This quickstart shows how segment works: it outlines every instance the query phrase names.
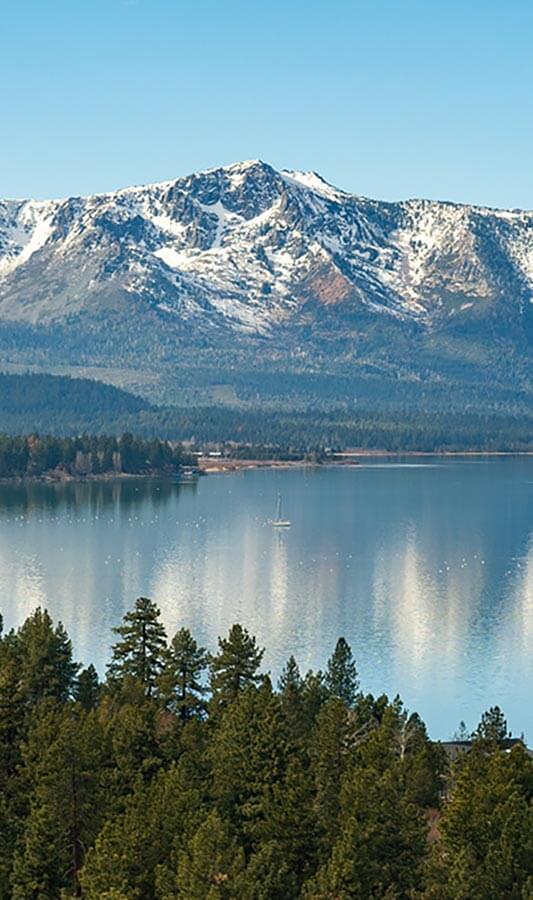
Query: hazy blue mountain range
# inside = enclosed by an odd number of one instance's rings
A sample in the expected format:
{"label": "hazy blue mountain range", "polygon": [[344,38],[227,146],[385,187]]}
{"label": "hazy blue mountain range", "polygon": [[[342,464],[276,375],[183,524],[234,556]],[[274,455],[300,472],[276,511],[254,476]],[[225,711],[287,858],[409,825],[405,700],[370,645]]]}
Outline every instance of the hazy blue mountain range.
{"label": "hazy blue mountain range", "polygon": [[533,278],[533,212],[499,210],[423,200],[381,203],[334,188],[314,173],[280,171],[254,160],[166,182],[82,198],[47,201],[0,201],[0,346],[3,368],[12,372],[26,368],[95,377],[133,389],[152,399],[173,403],[203,400],[241,403],[302,404],[319,397],[332,402],[412,400],[415,405],[450,403],[523,408],[529,403]]}

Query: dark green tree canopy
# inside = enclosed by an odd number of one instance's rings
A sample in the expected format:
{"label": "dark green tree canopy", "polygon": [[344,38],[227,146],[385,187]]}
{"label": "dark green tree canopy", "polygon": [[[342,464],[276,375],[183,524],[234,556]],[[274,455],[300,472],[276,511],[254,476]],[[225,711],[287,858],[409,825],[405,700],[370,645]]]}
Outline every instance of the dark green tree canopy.
{"label": "dark green tree canopy", "polygon": [[351,649],[345,638],[339,637],[334,652],[328,662],[326,674],[326,684],[331,694],[343,701],[349,706],[355,703],[359,686],[358,676],[355,662],[353,658]]}
{"label": "dark green tree canopy", "polygon": [[199,646],[187,628],[181,628],[172,639],[165,661],[164,667],[159,679],[159,687],[163,701],[167,708],[177,711],[180,717],[184,721],[196,715],[200,715],[206,710],[204,698],[207,692],[207,687],[204,681],[204,676],[207,669],[209,658],[206,649]]}
{"label": "dark green tree canopy", "polygon": [[251,636],[241,625],[236,624],[231,627],[227,638],[218,638],[219,652],[211,659],[210,672],[210,685],[215,703],[225,703],[233,701],[246,686],[256,685],[261,681],[261,677],[258,673],[264,653],[258,646],[255,637]]}
{"label": "dark green tree canopy", "polygon": [[[430,740],[421,717],[405,708],[400,698],[359,694],[354,664],[346,641],[339,641],[326,672],[301,673],[291,656],[274,691],[268,675],[259,675],[263,652],[245,628],[234,625],[211,660],[187,628],[180,628],[168,647],[155,603],[141,597],[117,630],[109,679],[101,685],[91,664],[78,674],[67,634],[39,609],[18,629],[0,635],[0,900],[196,900],[528,900],[533,894],[533,761],[520,743],[510,748],[504,714],[495,706],[484,715],[476,737],[452,766],[441,745]],[[212,699],[204,679],[209,661]]]}
{"label": "dark green tree canopy", "polygon": [[510,737],[507,727],[507,722],[503,713],[499,706],[492,707],[482,715],[479,725],[474,733],[474,737],[481,740],[500,744]]}
{"label": "dark green tree canopy", "polygon": [[74,687],[76,675],[79,667],[73,660],[71,641],[61,623],[54,627],[52,620],[47,611],[39,608],[24,623],[18,632],[14,645],[19,667],[19,690],[28,705],[32,705],[45,698],[53,699],[64,702],[70,697]]}
{"label": "dark green tree canopy", "polygon": [[109,681],[119,684],[129,677],[137,680],[142,684],[147,695],[152,695],[156,687],[158,677],[163,669],[166,657],[166,634],[163,626],[159,619],[160,611],[154,602],[147,598],[139,597],[133,610],[125,614],[122,625],[113,630],[121,638],[113,645],[111,662],[108,668]]}
{"label": "dark green tree canopy", "polygon": [[76,680],[74,691],[74,697],[87,711],[96,707],[99,699],[101,688],[98,677],[98,673],[93,665],[89,663],[89,666],[81,671]]}

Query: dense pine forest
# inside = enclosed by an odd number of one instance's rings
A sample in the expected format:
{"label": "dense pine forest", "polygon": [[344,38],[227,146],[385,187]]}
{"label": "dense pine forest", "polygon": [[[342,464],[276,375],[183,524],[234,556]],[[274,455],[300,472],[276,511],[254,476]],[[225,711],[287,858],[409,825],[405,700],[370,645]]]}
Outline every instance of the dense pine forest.
{"label": "dense pine forest", "polygon": [[[92,380],[42,374],[9,375],[0,373],[0,432],[12,435],[36,433],[75,437],[82,433],[119,435],[128,432],[146,440],[213,442],[237,442],[242,444],[273,445],[299,452],[314,452],[323,447],[374,449],[393,451],[524,451],[533,448],[533,422],[530,397],[499,398],[496,391],[492,405],[474,403],[458,391],[441,391],[436,400],[433,393],[427,398],[413,393],[413,386],[408,383],[388,387],[386,396],[367,385],[364,392],[348,380],[318,381],[314,388],[315,394],[304,401],[298,394],[293,380],[288,376],[274,380],[266,376],[241,382],[229,394],[229,402],[214,403],[212,397],[225,394],[212,384],[203,402],[190,402],[186,389],[173,391],[173,403],[151,403],[126,391]],[[334,393],[327,393],[326,386],[335,387]]]}
{"label": "dense pine forest", "polygon": [[180,447],[158,439],[144,440],[127,433],[120,437],[83,435],[75,438],[59,438],[48,436],[12,437],[0,434],[0,478],[14,478],[37,477],[54,474],[58,477],[62,475],[80,477],[92,475],[149,474],[173,473],[188,459]]}
{"label": "dense pine forest", "polygon": [[210,653],[183,627],[168,639],[153,601],[140,597],[117,629],[105,679],[101,682],[94,668],[77,666],[67,632],[39,608],[17,629],[0,638],[0,894],[1,900],[55,900],[81,896],[90,900],[349,900],[424,898],[428,900],[529,900],[533,895],[533,762],[520,742],[510,748],[504,716],[497,707],[484,714],[465,751],[451,764],[443,746],[430,740],[420,716],[405,709],[400,699],[363,694],[350,646],[340,637],[324,671],[301,673],[294,658],[289,659],[275,688],[262,669],[263,650],[245,629],[235,624]]}

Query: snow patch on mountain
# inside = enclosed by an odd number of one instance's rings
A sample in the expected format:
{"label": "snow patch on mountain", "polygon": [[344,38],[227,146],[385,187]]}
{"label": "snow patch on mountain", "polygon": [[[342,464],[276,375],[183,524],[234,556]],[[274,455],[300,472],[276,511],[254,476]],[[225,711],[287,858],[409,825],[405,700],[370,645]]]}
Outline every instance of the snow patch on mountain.
{"label": "snow patch on mountain", "polygon": [[[307,300],[338,310],[338,319],[365,309],[374,314],[432,326],[437,315],[471,315],[480,305],[501,297],[533,297],[533,213],[490,209],[420,200],[391,203],[374,201],[336,189],[315,172],[279,171],[257,159],[156,184],[126,188],[115,192],[59,201],[6,201],[0,204],[0,314],[35,320],[60,315],[63,302],[66,315],[94,305],[96,297],[118,296],[121,291],[166,315],[263,335],[297,315]],[[35,292],[28,294],[28,278],[39,277]],[[30,261],[38,276],[26,275]]]}

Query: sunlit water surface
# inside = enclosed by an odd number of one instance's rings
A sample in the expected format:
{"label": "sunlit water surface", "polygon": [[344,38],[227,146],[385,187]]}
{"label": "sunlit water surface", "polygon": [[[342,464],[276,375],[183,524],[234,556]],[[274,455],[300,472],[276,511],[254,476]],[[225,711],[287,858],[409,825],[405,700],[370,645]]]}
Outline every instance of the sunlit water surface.
{"label": "sunlit water surface", "polygon": [[[205,477],[195,486],[136,481],[59,485],[0,486],[0,607],[6,627],[17,626],[39,604],[67,626],[78,658],[104,672],[114,627],[139,594],[156,599],[169,634],[182,625],[190,627],[199,641],[211,648],[234,621],[242,622],[267,649],[263,663],[276,679],[287,657],[294,653],[302,670],[324,666],[339,634],[351,642],[364,691],[400,693],[408,707],[420,711],[434,737],[448,738],[462,718],[473,728],[483,710],[496,703],[503,707],[513,732],[533,738],[533,550],[532,529],[533,461],[527,458],[372,461],[355,467],[257,471]],[[283,494],[284,512],[292,521],[291,529],[280,533],[267,524],[274,514],[278,490]]]}

